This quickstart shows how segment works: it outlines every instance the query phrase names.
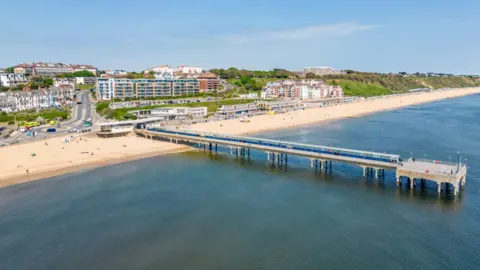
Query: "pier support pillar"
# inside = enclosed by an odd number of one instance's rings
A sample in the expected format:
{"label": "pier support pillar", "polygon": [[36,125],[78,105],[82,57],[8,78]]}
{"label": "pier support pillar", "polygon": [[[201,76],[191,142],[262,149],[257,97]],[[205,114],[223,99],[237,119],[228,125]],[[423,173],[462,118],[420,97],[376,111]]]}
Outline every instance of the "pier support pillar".
{"label": "pier support pillar", "polygon": [[250,149],[249,148],[247,149],[248,153],[248,158],[250,158]]}
{"label": "pier support pillar", "polygon": [[215,144],[215,151],[216,153],[218,149],[218,145],[216,144]]}
{"label": "pier support pillar", "polygon": [[311,164],[310,162],[310,167],[313,168],[314,161],[313,160],[315,159],[311,158],[310,157]]}
{"label": "pier support pillar", "polygon": [[233,150],[231,146],[230,149],[230,155],[233,155]]}
{"label": "pier support pillar", "polygon": [[400,186],[401,182],[400,181],[400,176],[396,176],[396,185],[399,186]]}
{"label": "pier support pillar", "polygon": [[438,195],[441,196],[442,190],[442,183],[438,183],[437,190]]}
{"label": "pier support pillar", "polygon": [[363,171],[363,177],[367,176],[366,175],[366,167],[363,167],[362,165]]}
{"label": "pier support pillar", "polygon": [[267,154],[267,160],[270,160],[270,152],[266,152]]}
{"label": "pier support pillar", "polygon": [[415,178],[410,178],[410,187],[412,190],[415,186]]}
{"label": "pier support pillar", "polygon": [[376,168],[374,168],[375,172],[375,178],[378,179],[379,177],[378,173],[378,169]]}
{"label": "pier support pillar", "polygon": [[285,154],[285,163],[288,163],[288,156],[289,155]]}

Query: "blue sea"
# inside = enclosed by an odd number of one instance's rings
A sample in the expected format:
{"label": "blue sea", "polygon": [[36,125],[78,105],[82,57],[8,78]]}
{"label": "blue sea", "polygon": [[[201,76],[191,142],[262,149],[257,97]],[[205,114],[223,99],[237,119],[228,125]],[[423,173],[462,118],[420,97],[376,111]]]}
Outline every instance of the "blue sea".
{"label": "blue sea", "polygon": [[480,94],[355,118],[258,134],[262,137],[291,141],[376,151],[441,160],[456,160],[458,150],[467,161],[468,169],[466,190],[458,196],[437,196],[435,183],[429,182],[425,191],[396,187],[394,172],[386,171],[385,181],[363,179],[361,167],[333,162],[331,173],[316,172],[310,168],[308,159],[289,156],[288,167],[277,168],[268,162],[264,153],[253,151],[250,160],[237,159],[226,151],[216,154],[193,152],[150,158],[46,179],[0,189],[0,269],[479,269],[480,257]]}

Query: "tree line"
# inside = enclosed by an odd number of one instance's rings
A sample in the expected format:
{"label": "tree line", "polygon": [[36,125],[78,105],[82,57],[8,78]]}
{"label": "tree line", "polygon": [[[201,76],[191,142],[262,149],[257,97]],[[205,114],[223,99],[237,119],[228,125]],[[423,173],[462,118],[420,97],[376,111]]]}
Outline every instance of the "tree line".
{"label": "tree line", "polygon": [[269,71],[251,70],[239,69],[232,67],[228,69],[211,69],[210,72],[214,73],[219,77],[225,79],[230,79],[246,77],[255,78],[277,78],[281,79],[282,78],[296,77],[298,76],[294,73],[284,69],[274,69]]}

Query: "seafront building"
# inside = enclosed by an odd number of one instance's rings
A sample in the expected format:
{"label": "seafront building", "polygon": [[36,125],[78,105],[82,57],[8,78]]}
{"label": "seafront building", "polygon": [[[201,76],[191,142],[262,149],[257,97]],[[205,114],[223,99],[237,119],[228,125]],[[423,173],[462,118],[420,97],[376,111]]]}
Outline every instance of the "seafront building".
{"label": "seafront building", "polygon": [[62,87],[54,87],[49,89],[45,89],[28,91],[20,91],[0,92],[0,111],[11,112],[33,109],[56,107],[66,104],[68,101],[72,100],[75,92],[73,87],[67,86]]}
{"label": "seafront building", "polygon": [[242,115],[251,115],[256,114],[259,112],[259,108],[256,102],[252,102],[254,103],[242,104],[230,105],[226,105],[220,106],[215,115],[215,117],[220,118],[229,118],[233,116]]}
{"label": "seafront building", "polygon": [[265,99],[276,98],[308,99],[318,99],[335,98],[339,98],[343,97],[343,89],[339,86],[329,85],[325,84],[322,80],[285,80],[281,81],[273,82],[267,84],[262,90],[261,94],[261,98]]}
{"label": "seafront building", "polygon": [[181,120],[194,119],[198,119],[205,118],[208,113],[207,107],[163,107],[159,108],[144,110],[135,110],[128,112],[139,118],[152,118],[161,119],[162,121]]}
{"label": "seafront building", "polygon": [[199,84],[198,80],[189,78],[173,79],[148,79],[104,78],[98,78],[96,84],[97,98],[104,100],[109,100],[117,98],[123,99],[128,98],[148,98],[161,97],[182,96],[198,94],[199,92]]}
{"label": "seafront building", "polygon": [[165,120],[179,120],[194,119],[203,118],[207,116],[207,107],[167,107],[163,108],[157,108],[151,110],[151,117],[163,118]]}

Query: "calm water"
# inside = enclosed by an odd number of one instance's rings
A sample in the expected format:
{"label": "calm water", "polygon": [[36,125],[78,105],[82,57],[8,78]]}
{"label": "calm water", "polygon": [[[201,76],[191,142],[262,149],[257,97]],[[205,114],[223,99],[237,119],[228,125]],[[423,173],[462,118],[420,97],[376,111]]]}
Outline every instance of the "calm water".
{"label": "calm water", "polygon": [[269,166],[263,153],[255,152],[251,161],[240,161],[223,154],[216,156],[200,153],[190,153],[152,158],[0,189],[0,269],[277,269],[298,268],[347,269],[358,268],[381,269],[477,269],[480,262],[480,156],[480,95],[477,95],[358,118],[273,133],[264,133],[259,136],[302,142],[340,146],[410,155],[435,159],[455,159],[457,149],[468,161],[467,189],[459,199],[448,198],[438,199],[434,184],[425,192],[411,192],[396,188],[393,173],[387,173],[385,182],[363,181],[361,168],[334,162],[332,174],[314,174],[307,159],[290,157],[288,169],[277,169]]}

